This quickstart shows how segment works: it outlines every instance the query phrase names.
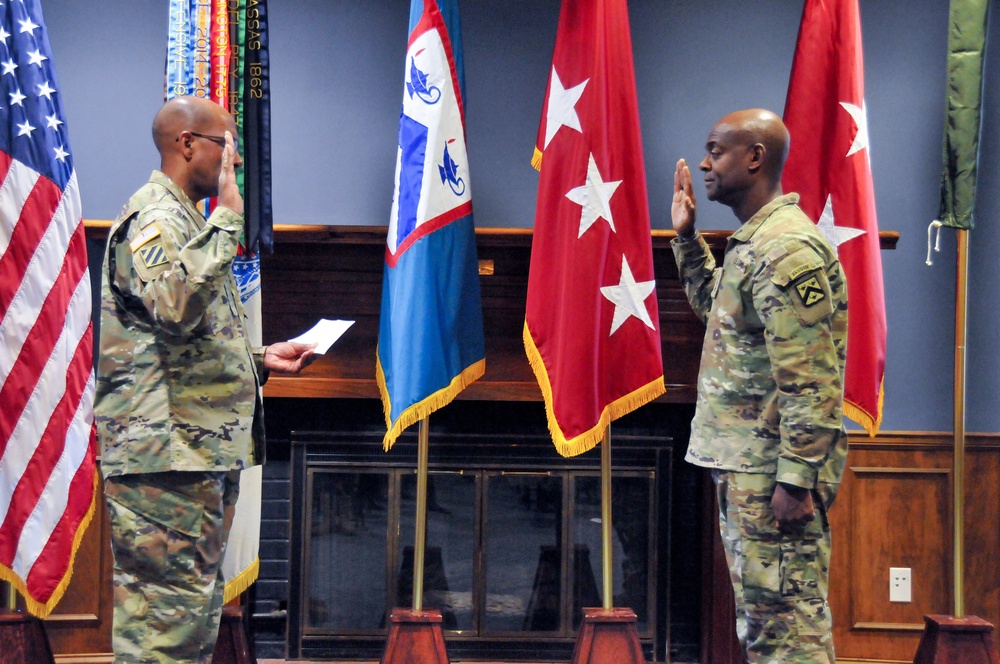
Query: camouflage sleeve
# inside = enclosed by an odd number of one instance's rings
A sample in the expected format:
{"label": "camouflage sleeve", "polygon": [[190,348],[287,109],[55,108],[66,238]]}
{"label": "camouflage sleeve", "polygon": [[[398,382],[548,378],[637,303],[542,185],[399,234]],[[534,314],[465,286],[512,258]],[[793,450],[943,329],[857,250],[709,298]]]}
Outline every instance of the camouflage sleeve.
{"label": "camouflage sleeve", "polygon": [[687,240],[676,238],[671,242],[682,286],[693,310],[700,319],[705,322],[712,303],[712,290],[720,276],[716,268],[715,260],[705,240],[699,233],[695,233],[694,237]]}
{"label": "camouflage sleeve", "polygon": [[263,386],[266,382],[269,376],[269,369],[266,368],[264,364],[264,356],[267,349],[266,345],[261,347],[254,347],[252,350],[252,354],[254,362],[255,363],[260,386]]}
{"label": "camouflage sleeve", "polygon": [[243,217],[221,206],[214,211],[203,228],[189,237],[190,227],[184,219],[174,213],[151,206],[139,212],[129,233],[131,262],[134,269],[130,289],[142,302],[153,322],[169,334],[181,335],[190,333],[202,324],[207,308],[212,305],[230,274],[243,226]]}
{"label": "camouflage sleeve", "polygon": [[842,380],[833,329],[834,300],[821,257],[810,247],[803,245],[798,250],[763,268],[753,283],[753,300],[765,327],[765,340],[778,395],[781,443],[777,467],[777,481],[806,488],[815,487],[818,471],[841,437]]}

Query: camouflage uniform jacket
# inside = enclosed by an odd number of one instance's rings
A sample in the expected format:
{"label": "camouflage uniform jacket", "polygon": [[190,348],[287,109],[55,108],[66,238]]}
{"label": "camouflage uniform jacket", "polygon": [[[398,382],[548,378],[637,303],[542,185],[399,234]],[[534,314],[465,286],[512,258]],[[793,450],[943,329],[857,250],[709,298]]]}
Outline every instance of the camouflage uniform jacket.
{"label": "camouflage uniform jacket", "polygon": [[798,194],[787,194],[772,200],[730,236],[722,267],[718,268],[705,240],[698,235],[686,241],[674,239],[673,248],[683,287],[695,312],[707,326],[702,353],[695,415],[686,459],[694,464],[729,471],[775,474],[777,481],[812,489],[817,481],[839,483],[846,459],[847,439],[842,421],[843,377],[846,355],[847,305],[846,282],[836,253],[797,205]]}
{"label": "camouflage uniform jacket", "polygon": [[245,315],[230,268],[244,223],[240,215],[219,206],[207,220],[182,190],[167,175],[155,170],[148,183],[133,195],[110,229],[102,273],[100,348],[95,409],[104,476],[171,471],[225,471],[244,468],[263,461],[263,421],[259,386],[263,375],[263,349],[252,349],[245,328]]}

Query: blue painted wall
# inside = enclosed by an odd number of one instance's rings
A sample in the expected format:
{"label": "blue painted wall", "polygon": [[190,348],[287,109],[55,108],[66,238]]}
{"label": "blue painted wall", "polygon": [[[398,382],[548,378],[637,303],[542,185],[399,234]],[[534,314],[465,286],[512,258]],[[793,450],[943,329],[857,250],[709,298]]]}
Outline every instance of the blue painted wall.
{"label": "blue painted wall", "polygon": [[[889,334],[884,430],[951,430],[955,262],[955,233],[946,230],[934,266],[925,267],[926,227],[938,208],[948,3],[943,0],[861,0],[871,151],[880,227],[902,233],[898,250],[883,253]],[[390,209],[409,0],[271,0],[274,209],[276,223],[385,224]],[[706,132],[718,117],[737,108],[764,106],[781,113],[803,0],[632,0],[630,9],[653,227],[669,228],[669,174],[677,158],[699,161]],[[148,134],[150,122],[161,102],[167,9],[165,0],[104,0],[99,3],[43,0],[81,185],[85,218],[112,218],[158,162]],[[557,0],[466,0],[462,14],[466,52],[467,120],[477,225],[531,227],[538,177],[529,165],[555,37],[559,7]],[[1000,251],[1000,144],[998,64],[1000,48],[989,53],[980,186],[971,259],[968,430],[1000,432],[1000,353],[994,351],[999,319],[996,257]],[[733,229],[737,223],[727,208],[706,202],[699,211],[703,228]]]}

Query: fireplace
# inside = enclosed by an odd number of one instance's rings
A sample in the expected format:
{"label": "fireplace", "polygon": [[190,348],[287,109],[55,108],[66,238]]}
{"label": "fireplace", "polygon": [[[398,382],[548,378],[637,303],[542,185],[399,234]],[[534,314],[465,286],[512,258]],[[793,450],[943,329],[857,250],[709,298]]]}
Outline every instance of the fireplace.
{"label": "fireplace", "polygon": [[[541,403],[458,401],[431,417],[424,607],[441,609],[449,656],[454,659],[570,660],[584,606],[601,606],[600,450],[565,460],[556,453],[547,432]],[[283,599],[263,597],[270,576],[287,576],[284,644],[291,659],[378,659],[386,640],[388,612],[412,603],[416,434],[409,432],[386,454],[381,447],[381,415],[377,401],[349,400],[310,400],[306,417],[301,400],[269,402],[270,451],[288,450],[288,462],[270,460],[268,465],[287,468],[289,522],[273,529],[288,536],[287,557],[263,558],[255,603],[259,657],[268,653],[267,616]],[[698,658],[698,589],[701,497],[697,470],[681,462],[675,434],[685,441],[689,407],[654,404],[613,424],[613,603],[636,611],[641,644],[649,662]],[[673,542],[683,542],[683,556],[671,555]],[[288,443],[276,444],[278,430],[284,428]],[[263,538],[272,529],[265,519]]]}

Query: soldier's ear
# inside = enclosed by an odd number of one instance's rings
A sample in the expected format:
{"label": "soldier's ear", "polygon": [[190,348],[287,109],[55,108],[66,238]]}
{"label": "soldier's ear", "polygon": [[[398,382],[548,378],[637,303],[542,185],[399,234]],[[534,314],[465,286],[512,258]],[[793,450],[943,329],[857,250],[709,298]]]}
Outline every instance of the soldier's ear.
{"label": "soldier's ear", "polygon": [[184,130],[175,139],[175,143],[177,143],[181,153],[187,161],[190,161],[193,156],[193,141],[194,137],[190,131]]}
{"label": "soldier's ear", "polygon": [[765,160],[767,151],[765,146],[761,143],[756,143],[749,148],[749,161],[748,168],[751,173],[755,173],[761,169]]}

